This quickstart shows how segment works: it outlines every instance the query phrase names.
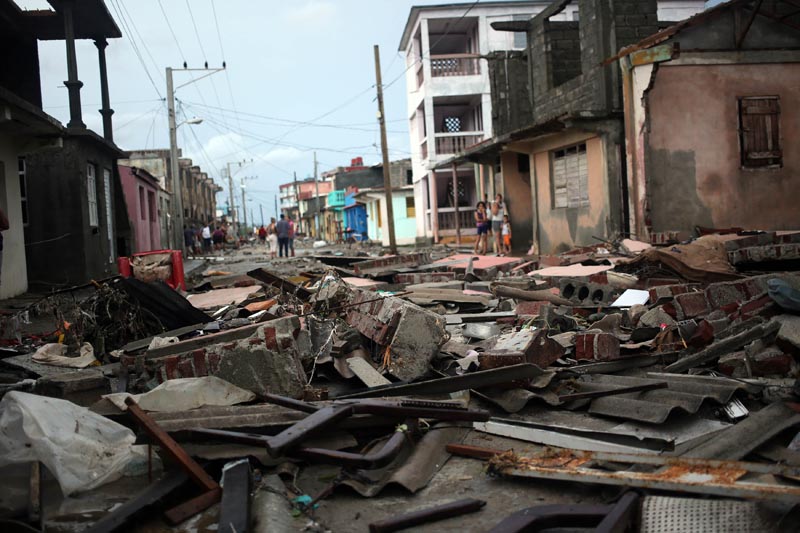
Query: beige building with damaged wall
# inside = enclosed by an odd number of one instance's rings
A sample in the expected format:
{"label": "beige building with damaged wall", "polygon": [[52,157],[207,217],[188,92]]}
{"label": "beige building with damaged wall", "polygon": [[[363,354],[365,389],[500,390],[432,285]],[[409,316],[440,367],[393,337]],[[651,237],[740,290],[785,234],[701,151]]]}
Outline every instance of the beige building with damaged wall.
{"label": "beige building with damaged wall", "polygon": [[624,80],[628,177],[632,231],[641,239],[658,241],[684,237],[700,228],[736,228],[767,230],[797,229],[800,225],[800,209],[796,206],[800,190],[800,151],[794,148],[800,129],[800,14],[794,3],[777,0],[758,3],[736,1],[721,5],[672,27],[622,52],[619,61]]}

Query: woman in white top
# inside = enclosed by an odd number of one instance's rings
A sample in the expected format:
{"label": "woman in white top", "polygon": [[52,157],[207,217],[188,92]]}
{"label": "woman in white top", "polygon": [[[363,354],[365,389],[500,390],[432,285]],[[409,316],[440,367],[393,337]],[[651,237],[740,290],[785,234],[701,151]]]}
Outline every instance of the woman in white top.
{"label": "woman in white top", "polygon": [[495,200],[492,204],[491,213],[492,231],[494,239],[494,250],[496,254],[500,254],[503,250],[501,233],[505,211],[505,206],[502,194],[497,194]]}

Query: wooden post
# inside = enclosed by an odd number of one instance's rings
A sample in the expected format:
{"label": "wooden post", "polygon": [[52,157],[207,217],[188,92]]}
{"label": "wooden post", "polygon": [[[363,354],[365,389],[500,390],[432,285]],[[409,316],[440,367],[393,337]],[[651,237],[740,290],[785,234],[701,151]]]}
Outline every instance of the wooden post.
{"label": "wooden post", "polygon": [[458,182],[457,165],[453,162],[452,169],[452,179],[453,189],[454,209],[455,220],[456,236],[456,244],[459,245],[461,244],[460,218],[458,200]]}
{"label": "wooden post", "polygon": [[379,46],[374,44],[374,56],[376,75],[376,79],[377,97],[379,109],[378,114],[380,129],[381,144],[383,167],[384,188],[387,214],[387,221],[389,240],[390,254],[397,255],[397,248],[393,212],[392,190],[390,168],[384,110],[383,92],[380,63]]}

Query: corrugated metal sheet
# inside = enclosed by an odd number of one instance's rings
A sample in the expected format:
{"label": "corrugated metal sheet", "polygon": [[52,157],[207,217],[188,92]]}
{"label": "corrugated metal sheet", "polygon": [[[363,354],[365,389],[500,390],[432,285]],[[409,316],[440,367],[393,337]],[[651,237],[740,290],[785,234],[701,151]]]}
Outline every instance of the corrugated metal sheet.
{"label": "corrugated metal sheet", "polygon": [[570,409],[582,408],[589,402],[589,413],[605,416],[651,423],[664,423],[673,412],[697,413],[704,402],[709,401],[719,404],[726,404],[738,390],[745,390],[747,386],[736,381],[717,378],[689,379],[685,376],[663,374],[650,378],[600,374],[583,377],[578,383],[580,391],[610,391],[628,387],[667,382],[668,388],[642,392],[607,396],[587,401],[575,401],[564,406]]}

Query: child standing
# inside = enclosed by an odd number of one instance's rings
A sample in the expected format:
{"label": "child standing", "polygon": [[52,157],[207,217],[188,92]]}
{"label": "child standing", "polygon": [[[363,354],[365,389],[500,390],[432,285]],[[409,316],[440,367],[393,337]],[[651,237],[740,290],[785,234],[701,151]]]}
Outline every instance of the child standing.
{"label": "child standing", "polygon": [[502,243],[503,251],[506,255],[511,253],[511,228],[509,219],[508,215],[503,215],[502,231]]}

